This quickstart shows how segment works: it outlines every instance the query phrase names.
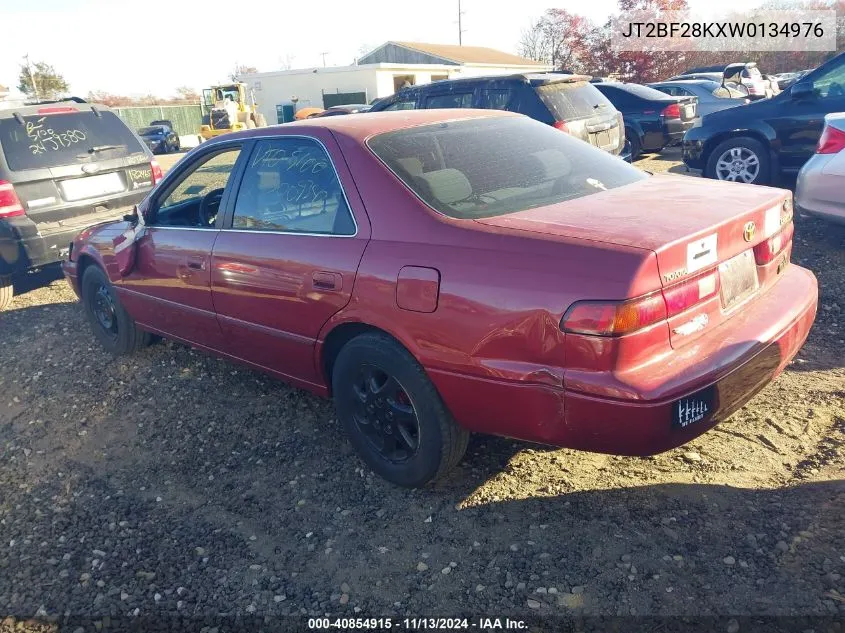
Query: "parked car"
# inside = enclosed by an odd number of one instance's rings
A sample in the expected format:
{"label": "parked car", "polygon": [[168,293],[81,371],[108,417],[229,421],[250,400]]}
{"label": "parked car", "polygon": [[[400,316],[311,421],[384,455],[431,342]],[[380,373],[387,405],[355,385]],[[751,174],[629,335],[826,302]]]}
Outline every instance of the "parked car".
{"label": "parked car", "polygon": [[150,152],[128,126],[109,108],[75,100],[42,103],[0,111],[0,310],[12,300],[14,279],[24,273],[61,261],[66,254],[68,243],[81,230],[93,224],[121,217],[146,195],[161,173]]}
{"label": "parked car", "polygon": [[723,87],[717,82],[709,80],[678,80],[648,84],[648,86],[671,96],[682,97],[697,97],[697,114],[702,117],[715,111],[747,104],[751,101],[738,92]]}
{"label": "parked car", "polygon": [[152,124],[149,126],[143,127],[138,130],[138,134],[150,150],[154,153],[166,154],[171,152],[180,150],[180,143],[178,135],[174,132],[172,128],[166,125],[157,124]]}
{"label": "parked car", "polygon": [[826,115],[823,131],[818,143],[815,154],[805,163],[798,175],[796,188],[795,201],[801,211],[840,223],[845,223],[845,112]]}
{"label": "parked car", "polygon": [[680,143],[685,132],[695,124],[697,119],[697,99],[693,97],[673,97],[652,88],[638,84],[622,83],[599,83],[594,86],[623,114],[625,135],[631,146],[632,159],[636,159],[641,152],[658,152],[666,146]]}
{"label": "parked car", "polygon": [[315,114],[314,117],[319,117],[343,115],[366,112],[370,110],[371,106],[367,104],[347,104],[343,105],[333,106]]}
{"label": "parked car", "polygon": [[816,312],[817,286],[812,273],[791,263],[792,209],[789,191],[670,176],[651,176],[590,145],[529,118],[502,111],[427,110],[321,118],[231,134],[207,142],[185,156],[138,208],[138,218],[95,227],[78,236],[63,267],[99,342],[112,353],[129,353],[148,343],[153,332],[244,363],[321,395],[334,397],[338,419],[358,453],[375,472],[398,485],[419,486],[445,473],[461,459],[472,431],[594,451],[637,455],[657,453],[693,439],[741,407],[789,363],[806,338]]}
{"label": "parked car", "polygon": [[670,81],[682,79],[711,79],[717,81],[721,84],[746,91],[748,97],[752,100],[764,99],[773,95],[773,90],[771,84],[762,74],[754,62],[741,62],[728,64],[724,66],[719,65],[695,68],[671,78]]}
{"label": "parked car", "polygon": [[374,105],[370,112],[413,109],[470,108],[505,110],[520,113],[554,127],[615,155],[622,154],[625,140],[621,114],[589,81],[587,76],[549,72],[447,80],[406,88]]}
{"label": "parked car", "polygon": [[741,108],[733,108],[713,113],[704,118],[701,125],[686,132],[683,145],[684,162],[691,168],[702,170],[705,177],[759,184],[776,181],[782,173],[796,174],[813,153],[821,133],[825,113],[845,111],[845,54],[839,54],[772,99],[755,102]]}

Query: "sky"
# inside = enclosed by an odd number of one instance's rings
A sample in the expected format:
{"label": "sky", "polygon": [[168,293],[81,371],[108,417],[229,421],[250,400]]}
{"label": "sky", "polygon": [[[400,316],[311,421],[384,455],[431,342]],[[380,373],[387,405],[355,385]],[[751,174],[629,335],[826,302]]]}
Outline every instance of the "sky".
{"label": "sky", "polygon": [[[391,39],[436,43],[458,43],[457,0],[240,0],[172,0],[156,4],[159,10],[151,10],[150,5],[122,0],[0,0],[0,23],[5,25],[0,43],[0,84],[13,88],[18,84],[19,64],[26,53],[32,62],[42,61],[52,65],[70,84],[71,94],[85,96],[89,90],[128,95],[172,96],[179,85],[199,89],[225,79],[237,65],[254,66],[260,71],[280,70],[286,60],[296,69],[323,65],[323,54],[327,65],[349,65],[355,58]],[[602,23],[615,9],[617,0],[462,0],[463,44],[489,47],[515,53],[522,30],[549,7],[563,8]],[[758,0],[689,0],[691,8],[749,8],[758,4]]]}

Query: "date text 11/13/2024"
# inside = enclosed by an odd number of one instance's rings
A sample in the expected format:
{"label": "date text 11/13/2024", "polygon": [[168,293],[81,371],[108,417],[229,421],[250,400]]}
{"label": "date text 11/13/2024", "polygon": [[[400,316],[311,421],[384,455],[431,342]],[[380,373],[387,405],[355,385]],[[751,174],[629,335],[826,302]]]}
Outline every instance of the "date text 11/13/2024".
{"label": "date text 11/13/2024", "polygon": [[413,618],[324,618],[308,618],[308,630],[339,630],[343,631],[362,630],[469,630],[474,629],[483,631],[498,630],[528,630],[528,625],[525,621],[518,619],[493,617],[465,618],[443,618],[427,617]]}

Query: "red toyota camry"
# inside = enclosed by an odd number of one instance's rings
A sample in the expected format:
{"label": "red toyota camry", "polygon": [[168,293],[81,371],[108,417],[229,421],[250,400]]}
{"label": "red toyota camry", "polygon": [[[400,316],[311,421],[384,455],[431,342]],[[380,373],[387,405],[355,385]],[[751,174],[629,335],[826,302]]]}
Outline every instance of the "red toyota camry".
{"label": "red toyota camry", "polygon": [[441,475],[462,458],[470,431],[601,452],[644,456],[669,449],[698,436],[735,411],[781,372],[803,343],[817,313],[817,283],[811,272],[790,263],[793,231],[791,193],[780,189],[671,176],[651,176],[556,129],[518,115],[495,111],[431,110],[352,115],[317,119],[223,136],[195,149],[170,172],[126,221],[95,226],[76,237],[64,269],[101,344],[116,355],[137,350],[159,334],[249,365],[335,401],[339,418],[359,454],[376,473],[397,484],[417,487]]}

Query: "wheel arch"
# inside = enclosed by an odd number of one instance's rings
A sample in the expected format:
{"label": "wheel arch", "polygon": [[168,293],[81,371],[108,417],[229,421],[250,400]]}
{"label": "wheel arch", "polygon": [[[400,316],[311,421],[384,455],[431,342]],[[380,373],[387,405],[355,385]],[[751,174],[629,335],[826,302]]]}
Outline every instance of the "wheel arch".
{"label": "wheel arch", "polygon": [[775,138],[773,132],[771,136],[762,130],[750,128],[736,130],[728,130],[712,136],[705,143],[701,158],[702,164],[706,167],[712,153],[717,146],[723,142],[733,138],[748,137],[761,142],[768,151],[774,161],[772,143]]}
{"label": "wheel arch", "polygon": [[317,368],[326,383],[328,397],[332,396],[332,375],[334,364],[341,349],[350,341],[360,335],[367,333],[375,333],[385,335],[396,341],[400,345],[419,362],[419,358],[405,341],[395,333],[377,325],[357,320],[349,320],[338,323],[329,324],[316,349],[316,358]]}

